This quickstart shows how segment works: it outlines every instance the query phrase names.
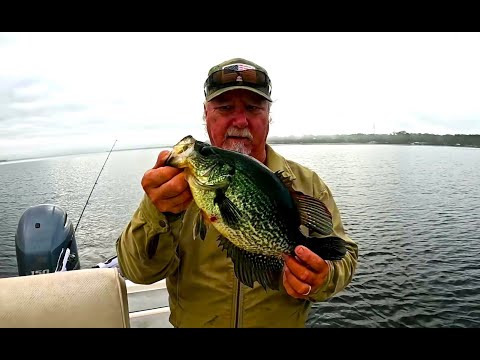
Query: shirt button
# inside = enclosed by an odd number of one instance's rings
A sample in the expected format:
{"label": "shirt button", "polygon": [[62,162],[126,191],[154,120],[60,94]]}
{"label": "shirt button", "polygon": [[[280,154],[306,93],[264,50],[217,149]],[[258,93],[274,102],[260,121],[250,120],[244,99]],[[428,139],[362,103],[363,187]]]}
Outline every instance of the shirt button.
{"label": "shirt button", "polygon": [[166,227],[167,224],[166,223],[164,220],[160,220],[159,223],[160,226],[162,227]]}

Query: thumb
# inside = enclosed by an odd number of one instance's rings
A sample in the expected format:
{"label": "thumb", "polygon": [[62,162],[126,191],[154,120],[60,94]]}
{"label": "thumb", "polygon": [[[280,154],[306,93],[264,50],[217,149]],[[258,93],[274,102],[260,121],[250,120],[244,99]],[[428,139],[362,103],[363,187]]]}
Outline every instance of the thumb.
{"label": "thumb", "polygon": [[170,153],[170,151],[166,150],[164,150],[160,152],[158,156],[155,164],[153,168],[151,169],[156,169],[163,166],[167,158]]}

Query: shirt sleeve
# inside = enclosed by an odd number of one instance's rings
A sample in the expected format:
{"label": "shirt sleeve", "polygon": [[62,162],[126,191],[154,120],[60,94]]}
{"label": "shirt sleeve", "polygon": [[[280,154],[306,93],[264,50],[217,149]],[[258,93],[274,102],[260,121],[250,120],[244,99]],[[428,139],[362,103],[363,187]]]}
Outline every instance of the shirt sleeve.
{"label": "shirt sleeve", "polygon": [[175,271],[179,263],[179,259],[176,252],[178,241],[178,236],[180,229],[183,215],[166,214],[159,212],[145,193],[142,201],[129,222],[117,240],[116,247],[120,269],[125,277],[135,283],[142,284],[149,284],[163,279]]}
{"label": "shirt sleeve", "polygon": [[340,214],[332,194],[327,185],[314,173],[313,181],[314,191],[314,196],[320,199],[325,204],[332,215],[333,225],[333,235],[342,238],[346,243],[347,252],[341,260],[332,261],[326,260],[329,267],[329,274],[323,286],[319,288],[309,296],[310,301],[315,302],[327,300],[344,289],[351,281],[357,266],[358,256],[358,245],[345,233]]}

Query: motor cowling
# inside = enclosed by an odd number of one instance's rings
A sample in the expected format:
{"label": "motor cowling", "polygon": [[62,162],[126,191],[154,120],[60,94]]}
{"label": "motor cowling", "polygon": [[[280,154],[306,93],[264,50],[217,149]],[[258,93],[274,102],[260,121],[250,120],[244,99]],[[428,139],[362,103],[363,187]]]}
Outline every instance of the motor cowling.
{"label": "motor cowling", "polygon": [[[73,225],[66,212],[63,208],[52,204],[41,204],[35,206],[29,207],[22,215],[19,221],[15,238],[17,262],[18,272],[19,276],[32,275],[54,272],[62,267],[60,261],[64,264],[62,271],[76,270],[80,268],[80,264]],[[64,259],[61,255],[65,255],[67,253],[68,258]]]}

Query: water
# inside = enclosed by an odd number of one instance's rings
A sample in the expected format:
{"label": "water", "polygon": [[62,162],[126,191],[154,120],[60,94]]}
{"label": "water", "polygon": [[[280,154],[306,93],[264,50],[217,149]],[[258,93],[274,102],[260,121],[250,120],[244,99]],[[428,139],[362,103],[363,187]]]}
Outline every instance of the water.
{"label": "water", "polygon": [[[311,327],[480,327],[480,321],[480,196],[480,150],[471,148],[419,146],[371,145],[274,145],[275,149],[288,158],[308,165],[319,174],[330,187],[339,206],[347,233],[358,243],[360,250],[359,264],[353,281],[344,291],[326,302],[315,303],[307,324]],[[108,153],[101,153],[0,164],[0,277],[17,276],[14,238],[19,219],[27,207],[42,203],[52,203],[65,208],[75,226]],[[101,175],[79,224],[76,235],[82,267],[89,267],[115,254],[115,241],[136,208],[143,194],[140,182],[143,173],[154,165],[159,149],[112,152]]]}

